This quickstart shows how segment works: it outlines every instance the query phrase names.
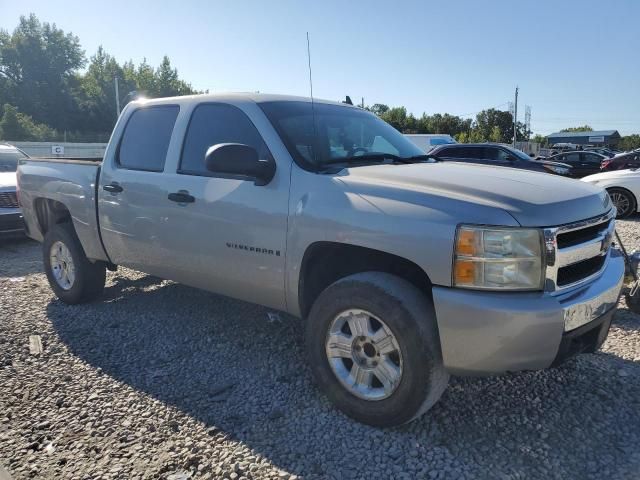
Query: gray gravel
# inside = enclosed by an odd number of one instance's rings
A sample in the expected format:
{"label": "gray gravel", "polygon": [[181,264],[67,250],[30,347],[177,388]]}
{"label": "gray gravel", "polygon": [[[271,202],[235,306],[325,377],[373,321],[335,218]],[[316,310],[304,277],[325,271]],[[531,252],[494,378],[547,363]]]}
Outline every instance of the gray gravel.
{"label": "gray gravel", "polygon": [[[193,289],[125,269],[110,275],[104,299],[89,305],[69,307],[54,299],[42,271],[39,244],[27,241],[0,245],[0,464],[15,478],[163,478],[177,480],[189,478],[307,478],[311,479],[394,478],[638,478],[640,470],[640,317],[630,313],[622,302],[603,352],[578,357],[555,369],[483,379],[454,379],[439,403],[420,420],[400,428],[380,430],[358,424],[339,413],[315,390],[304,356],[300,321],[284,315],[269,319],[268,310]],[[619,223],[619,231],[632,249],[640,247],[640,218]]]}

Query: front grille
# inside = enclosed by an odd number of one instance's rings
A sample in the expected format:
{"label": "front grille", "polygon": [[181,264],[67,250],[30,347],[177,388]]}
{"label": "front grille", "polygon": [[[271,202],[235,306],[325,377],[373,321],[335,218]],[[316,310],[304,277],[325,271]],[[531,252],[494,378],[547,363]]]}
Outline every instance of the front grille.
{"label": "front grille", "polygon": [[544,233],[547,252],[546,290],[559,292],[569,288],[576,287],[592,278],[605,268],[611,243],[615,228],[614,210],[610,210],[606,215],[570,224],[545,229]]}
{"label": "front grille", "polygon": [[599,255],[599,256],[587,259],[558,269],[557,284],[560,287],[573,284],[596,273],[601,270],[606,259],[606,255]]}
{"label": "front grille", "polygon": [[18,204],[16,192],[0,192],[0,208],[17,208]]}
{"label": "front grille", "polygon": [[599,223],[598,223],[598,224],[581,229],[558,234],[557,239],[557,244],[560,249],[580,244],[595,239],[600,233],[608,228],[611,220]]}

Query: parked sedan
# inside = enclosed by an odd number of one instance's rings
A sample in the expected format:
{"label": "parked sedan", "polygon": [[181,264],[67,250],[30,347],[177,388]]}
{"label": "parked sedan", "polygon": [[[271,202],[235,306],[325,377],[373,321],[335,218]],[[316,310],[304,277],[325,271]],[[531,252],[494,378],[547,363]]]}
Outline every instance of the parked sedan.
{"label": "parked sedan", "polygon": [[556,174],[566,176],[570,176],[571,167],[566,164],[545,160],[535,160],[523,152],[508,146],[500,144],[483,143],[481,144],[456,144],[439,146],[430,151],[431,155],[443,161],[452,161],[517,168],[522,169]]}
{"label": "parked sedan", "polygon": [[570,176],[576,178],[580,178],[601,172],[601,165],[609,158],[599,153],[590,151],[573,151],[571,152],[564,152],[548,157],[548,160],[564,163],[570,165],[571,169]]}
{"label": "parked sedan", "polygon": [[4,144],[0,144],[0,239],[24,235],[24,227],[22,214],[18,205],[17,196],[17,188],[16,173],[18,162],[21,158],[29,158],[25,153],[13,146]]}
{"label": "parked sedan", "polygon": [[640,167],[640,151],[634,151],[630,152],[617,155],[614,157],[609,159],[605,159],[602,165],[602,171],[610,171],[627,169]]}
{"label": "parked sedan", "polygon": [[626,217],[638,211],[639,206],[638,201],[640,198],[640,169],[628,169],[626,170],[619,170],[600,173],[582,178],[583,181],[603,187],[607,190],[612,201],[617,210],[617,217],[622,218]]}

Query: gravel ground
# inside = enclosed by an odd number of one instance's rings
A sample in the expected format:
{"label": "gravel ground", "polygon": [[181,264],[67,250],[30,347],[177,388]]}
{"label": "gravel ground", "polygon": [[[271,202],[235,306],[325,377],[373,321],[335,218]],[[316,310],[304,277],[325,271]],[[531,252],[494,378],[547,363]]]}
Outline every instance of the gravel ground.
{"label": "gravel ground", "polygon": [[[401,428],[379,430],[351,421],[333,408],[315,388],[304,358],[300,321],[284,315],[270,320],[266,309],[192,289],[126,269],[110,274],[104,298],[97,303],[70,307],[54,299],[42,270],[39,245],[28,240],[0,245],[0,464],[15,478],[163,478],[177,480],[189,478],[307,478],[311,479],[394,478],[640,478],[640,317],[627,311],[623,299],[602,353],[578,356],[559,368],[483,379],[454,379],[438,404],[424,418]],[[631,249],[640,248],[640,218],[619,223],[619,231]],[[29,336],[41,336],[43,354],[30,354]]]}

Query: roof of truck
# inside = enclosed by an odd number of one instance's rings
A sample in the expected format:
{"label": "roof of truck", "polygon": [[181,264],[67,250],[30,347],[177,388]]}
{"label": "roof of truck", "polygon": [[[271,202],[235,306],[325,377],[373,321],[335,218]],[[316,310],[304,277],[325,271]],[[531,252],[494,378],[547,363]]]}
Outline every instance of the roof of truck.
{"label": "roof of truck", "polygon": [[[286,95],[258,93],[244,92],[230,92],[228,93],[212,93],[149,99],[140,99],[130,102],[134,104],[158,104],[175,102],[188,103],[192,101],[199,102],[204,102],[209,101],[213,102],[238,101],[252,101],[256,103],[260,103],[280,101],[312,102],[310,97]],[[313,98],[313,101],[317,103],[341,105],[349,107],[350,105],[337,101]]]}

